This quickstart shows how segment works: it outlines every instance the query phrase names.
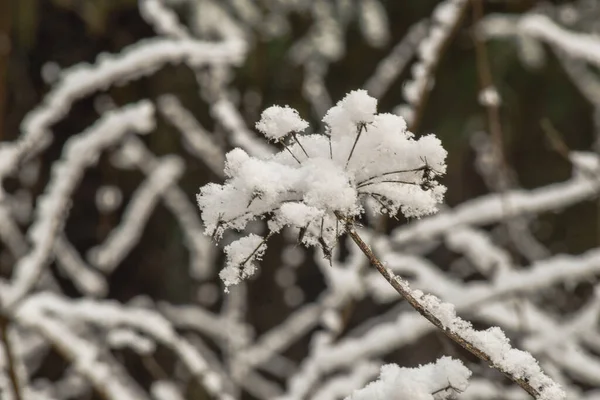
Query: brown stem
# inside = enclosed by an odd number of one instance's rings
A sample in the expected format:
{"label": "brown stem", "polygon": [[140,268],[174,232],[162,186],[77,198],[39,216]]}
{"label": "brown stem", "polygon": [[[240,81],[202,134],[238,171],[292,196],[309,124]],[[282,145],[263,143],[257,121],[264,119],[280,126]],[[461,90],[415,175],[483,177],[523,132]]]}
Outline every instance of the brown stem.
{"label": "brown stem", "polygon": [[301,164],[300,160],[296,157],[288,146],[282,141],[283,142],[281,142],[284,147],[289,153],[298,163],[299,164]]}
{"label": "brown stem", "polygon": [[380,180],[382,181],[370,182],[358,185],[357,188],[358,189],[368,186],[383,183],[396,183],[410,185],[414,185],[419,186],[420,184],[415,182],[411,182],[399,180]]}
{"label": "brown stem", "polygon": [[595,182],[598,178],[598,172],[592,168],[586,167],[588,166],[573,163],[570,157],[571,150],[563,139],[561,134],[554,126],[548,118],[543,118],[540,122],[541,127],[548,138],[553,149],[566,161],[571,164],[574,168],[579,170],[590,179]]}
{"label": "brown stem", "polygon": [[450,384],[447,385],[447,386],[437,390],[431,393],[433,395],[440,393],[447,390],[452,390],[456,392],[460,393],[461,391],[455,388]]}
{"label": "brown stem", "polygon": [[560,132],[556,129],[548,118],[544,118],[539,122],[550,143],[553,149],[565,160],[571,164],[570,155],[571,151],[562,138]]}
{"label": "brown stem", "polygon": [[425,164],[423,166],[412,169],[404,170],[399,170],[382,173],[382,174],[370,177],[362,181],[357,183],[358,186],[384,176],[387,176],[395,174],[422,171],[426,169],[426,168]]}
{"label": "brown stem", "polygon": [[299,146],[302,150],[306,156],[307,158],[311,158],[310,157],[305,149],[298,138],[296,132],[292,132],[292,136],[295,141]]}
{"label": "brown stem", "polygon": [[346,218],[337,211],[335,216],[346,223],[346,231],[351,238],[366,256],[370,262],[388,282],[413,308],[444,333],[445,335],[475,356],[501,372],[508,378],[520,386],[532,396],[536,398],[540,395],[539,391],[531,386],[525,379],[518,378],[496,366],[489,356],[471,343],[459,334],[444,326],[444,324],[415,298],[407,282],[400,277],[395,275],[392,271],[384,266],[375,255],[371,249],[362,239],[356,231],[353,223],[350,219]]}
{"label": "brown stem", "polygon": [[361,136],[363,129],[367,130],[366,129],[366,124],[362,123],[361,122],[358,126],[357,136],[356,137],[349,155],[345,165],[345,167],[346,169],[350,161],[358,141]]}
{"label": "brown stem", "polygon": [[[502,211],[505,217],[503,222],[502,227],[506,232],[507,237],[511,240],[515,249],[519,249],[518,219],[511,218],[512,212],[510,202],[506,195],[506,191],[510,189],[514,184],[511,172],[511,168],[506,157],[500,111],[500,102],[483,99],[483,104],[486,111],[489,132],[491,136],[493,148],[493,152],[497,161],[498,173],[495,185],[495,189],[500,193]],[[488,53],[485,41],[482,37],[478,27],[484,15],[483,0],[471,0],[472,4],[473,28],[472,34],[475,47],[476,65],[481,95],[487,90],[496,91]]]}
{"label": "brown stem", "polygon": [[239,266],[240,268],[245,266],[260,249],[262,247],[263,247],[268,240],[273,234],[273,232],[270,232],[259,244],[252,252]]}
{"label": "brown stem", "polygon": [[[483,17],[483,9],[482,0],[472,0],[473,20],[474,27],[473,38],[475,46],[476,66],[481,94],[486,90],[496,90],[493,79],[487,49],[484,40],[479,37],[480,35],[477,31],[477,26],[479,22]],[[491,135],[500,169],[500,185],[499,190],[502,194],[508,188],[509,176],[509,169],[504,150],[504,144],[502,128],[500,116],[500,103],[493,101],[484,101],[488,123],[488,128]]]}
{"label": "brown stem", "polygon": [[145,355],[141,357],[142,363],[156,380],[168,380],[169,376],[157,361],[152,355]]}
{"label": "brown stem", "polygon": [[7,77],[8,73],[9,60],[11,49],[11,39],[10,35],[11,27],[11,1],[0,1],[0,142],[5,136],[4,128],[5,128],[6,95],[8,83]]}
{"label": "brown stem", "polygon": [[8,373],[11,384],[14,394],[15,400],[23,400],[16,369],[16,361],[11,344],[8,331],[8,327],[9,323],[8,319],[4,316],[0,316],[0,335],[4,352],[6,356],[8,368]]}

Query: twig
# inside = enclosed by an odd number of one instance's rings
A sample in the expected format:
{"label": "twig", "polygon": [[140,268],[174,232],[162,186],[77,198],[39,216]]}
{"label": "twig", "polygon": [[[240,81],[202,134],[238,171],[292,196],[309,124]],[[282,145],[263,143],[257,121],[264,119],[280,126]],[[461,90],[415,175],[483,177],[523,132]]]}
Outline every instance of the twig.
{"label": "twig", "polygon": [[298,138],[296,132],[292,132],[292,136],[295,141],[299,146],[302,150],[308,159],[309,158],[311,157],[309,155]]}
{"label": "twig", "polygon": [[540,121],[540,125],[546,135],[553,149],[557,153],[568,162],[571,163],[570,156],[571,151],[562,138],[560,132],[556,129],[548,118],[544,118]]}
{"label": "twig", "polygon": [[573,153],[563,139],[561,134],[551,122],[548,118],[543,118],[540,122],[541,127],[548,138],[553,149],[555,151],[563,158],[575,168],[579,170],[590,179],[594,181],[598,180],[598,172],[584,165],[578,165],[572,161],[570,154]]}
{"label": "twig", "polygon": [[483,0],[471,0],[472,4],[473,30],[472,34],[475,47],[476,65],[480,88],[480,100],[486,111],[489,132],[492,140],[492,152],[499,171],[496,176],[495,189],[499,192],[504,216],[504,220],[501,226],[506,232],[507,237],[511,240],[513,247],[528,258],[529,252],[523,250],[521,237],[524,233],[518,233],[527,231],[528,222],[520,218],[513,216],[512,208],[507,195],[507,190],[515,186],[514,176],[505,154],[503,134],[500,112],[501,101],[494,82],[488,53],[485,41],[481,37],[481,33],[476,30],[484,16]]}
{"label": "twig", "polygon": [[411,182],[399,180],[380,180],[382,181],[370,182],[358,185],[357,189],[368,186],[383,183],[396,183],[410,185],[414,185],[418,186],[421,184],[416,182]]}
{"label": "twig", "polygon": [[152,355],[146,355],[141,357],[142,364],[143,364],[153,377],[156,380],[168,380],[170,377],[157,361]]}
{"label": "twig", "polygon": [[9,379],[13,390],[15,400],[23,400],[23,398],[19,383],[16,365],[16,362],[9,336],[8,328],[9,322],[7,318],[3,315],[0,315],[0,335],[3,348],[4,352],[6,356],[7,363]]}
{"label": "twig", "polygon": [[417,168],[405,170],[399,170],[387,172],[374,176],[373,176],[362,181],[357,183],[358,187],[366,183],[381,177],[395,174],[404,173],[423,171],[426,169],[426,165]]}
{"label": "twig", "polygon": [[[482,102],[486,110],[488,123],[488,128],[494,144],[494,148],[500,169],[500,192],[502,193],[507,189],[507,185],[509,181],[509,170],[504,151],[503,134],[500,119],[500,106],[499,101],[492,101],[484,99]],[[484,41],[478,36],[478,32],[473,31],[473,40],[475,45],[476,65],[481,94],[484,94],[486,90],[496,91],[491,70],[487,49]],[[478,23],[483,17],[483,11],[482,0],[472,0],[473,21],[474,27],[477,27]]]}
{"label": "twig", "polygon": [[11,1],[2,1],[0,4],[0,141],[5,136],[4,131],[5,113],[7,93],[7,75],[10,51],[11,14]]}
{"label": "twig", "polygon": [[294,155],[290,148],[282,141],[283,142],[281,142],[283,146],[295,160],[298,164],[302,164],[301,163],[298,158]]}
{"label": "twig", "polygon": [[371,263],[378,271],[405,300],[417,311],[453,341],[475,356],[501,372],[511,380],[520,386],[532,396],[535,398],[539,397],[540,392],[529,384],[525,379],[517,377],[510,373],[499,368],[493,361],[490,356],[478,348],[458,333],[444,326],[443,322],[429,310],[422,305],[410,289],[408,283],[383,265],[375,255],[371,249],[362,239],[356,231],[352,220],[345,218],[340,212],[335,212],[337,218],[345,222],[347,233],[367,257]]}
{"label": "twig", "polygon": [[[430,67],[427,71],[427,78],[428,82],[432,78],[443,55],[459,28],[468,8],[469,1],[465,1],[460,9],[458,18],[456,20],[455,24],[451,29],[450,34],[446,36],[442,44],[438,55],[435,59]],[[423,116],[430,92],[430,86],[425,84],[418,96],[419,101],[414,109],[414,116],[409,126],[409,131],[416,132]]]}
{"label": "twig", "polygon": [[455,388],[449,383],[447,386],[437,390],[433,392],[432,391],[432,395],[434,395],[443,392],[447,390],[452,390],[459,393],[462,392],[456,388]]}
{"label": "twig", "polygon": [[360,123],[358,126],[358,130],[356,138],[354,142],[347,160],[345,166],[346,169],[350,161],[358,141],[361,136],[363,129],[367,130],[366,129],[366,124],[364,123]]}

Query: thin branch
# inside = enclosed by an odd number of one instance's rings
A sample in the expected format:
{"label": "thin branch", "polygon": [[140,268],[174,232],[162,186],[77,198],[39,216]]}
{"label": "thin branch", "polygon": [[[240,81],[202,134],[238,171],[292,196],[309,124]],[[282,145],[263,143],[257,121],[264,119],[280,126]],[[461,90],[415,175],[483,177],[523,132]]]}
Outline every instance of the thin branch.
{"label": "thin branch", "polygon": [[[5,112],[7,95],[7,77],[10,52],[11,46],[4,45],[0,46],[0,140],[2,140],[4,135]],[[0,42],[6,43],[10,43],[11,23],[11,1],[0,2]]]}
{"label": "thin branch", "polygon": [[23,400],[22,392],[19,383],[15,357],[9,336],[8,328],[9,322],[7,318],[3,315],[0,315],[0,337],[4,352],[6,356],[8,373],[15,399],[16,400]]}
{"label": "thin branch", "polygon": [[364,183],[357,186],[357,189],[368,186],[383,183],[397,183],[411,185],[419,186],[420,184],[421,183],[412,182],[397,180],[383,180],[381,181]]}
{"label": "thin branch", "polygon": [[270,232],[259,244],[252,252],[239,266],[240,268],[245,266],[253,257],[265,244],[268,240],[273,234],[273,232]]}
{"label": "thin branch", "polygon": [[596,181],[598,178],[598,172],[584,164],[579,164],[573,163],[571,156],[572,152],[563,139],[561,134],[551,122],[548,118],[543,118],[540,122],[541,127],[548,138],[553,149],[555,151],[563,158],[575,168],[579,170],[590,179]]}
{"label": "thin branch", "polygon": [[296,143],[297,143],[302,150],[306,156],[307,158],[311,158],[310,157],[305,149],[299,140],[297,136],[296,132],[292,132],[291,134]]}
{"label": "thin branch", "polygon": [[[509,168],[505,157],[503,135],[500,116],[500,104],[499,100],[493,100],[482,98],[482,103],[486,109],[488,125],[488,128],[493,140],[495,153],[500,167],[500,192],[502,193],[507,189],[507,185],[509,181]],[[484,41],[479,37],[479,33],[473,27],[473,40],[475,45],[476,65],[481,94],[484,95],[487,91],[491,91],[492,95],[497,96],[490,65],[487,49]],[[476,27],[483,16],[483,9],[482,0],[472,0],[473,25]]]}
{"label": "thin branch", "polygon": [[[437,56],[430,67],[426,71],[427,75],[426,79],[429,81],[434,78],[434,74],[441,59],[452,39],[458,31],[464,18],[469,2],[465,0],[459,12],[459,15],[451,29],[451,32],[445,37]],[[428,83],[422,89],[418,96],[419,101],[414,108],[414,115],[409,127],[409,131],[416,132],[422,119],[427,102],[431,91]]]}
{"label": "thin branch", "polygon": [[387,205],[383,203],[379,197],[383,197],[380,194],[372,192],[362,192],[360,193],[371,197],[377,201],[382,207],[382,208],[386,210],[389,215],[395,219],[397,219],[397,218],[394,212]]}
{"label": "thin branch", "polygon": [[556,129],[548,118],[544,118],[539,122],[542,129],[546,135],[554,151],[558,154],[565,160],[570,163],[571,163],[570,155],[571,151],[562,138],[560,132]]}
{"label": "thin branch", "polygon": [[434,395],[443,392],[447,390],[452,390],[456,392],[460,393],[461,391],[455,388],[450,384],[447,385],[447,386],[437,390],[433,392],[432,391],[432,395]]}
{"label": "thin branch", "polygon": [[345,222],[346,226],[346,231],[356,244],[367,257],[371,263],[388,282],[414,309],[440,330],[453,341],[475,356],[501,372],[511,380],[520,386],[532,396],[537,399],[541,394],[539,390],[531,386],[525,378],[519,378],[497,366],[490,356],[478,348],[459,333],[447,328],[441,320],[437,317],[417,299],[406,281],[394,274],[390,269],[385,267],[375,255],[371,249],[356,232],[353,221],[336,211],[335,213],[337,218]]}
{"label": "thin branch", "polygon": [[283,142],[281,142],[284,147],[290,154],[298,163],[298,164],[302,164],[301,163],[298,158],[294,155],[290,148],[282,141]]}
{"label": "thin branch", "polygon": [[366,129],[366,124],[364,123],[360,123],[358,126],[358,130],[356,138],[353,144],[352,148],[345,165],[345,168],[347,168],[352,156],[355,149],[357,143],[362,133],[363,129],[367,130]]}
{"label": "thin branch", "polygon": [[383,173],[379,175],[373,176],[362,181],[357,183],[359,186],[363,184],[378,178],[395,174],[402,173],[416,172],[425,170],[427,168],[427,164],[417,168],[405,170],[390,171],[390,172]]}
{"label": "thin branch", "polygon": [[142,363],[155,380],[168,380],[170,377],[168,373],[164,370],[154,357],[153,355],[145,355],[140,358]]}

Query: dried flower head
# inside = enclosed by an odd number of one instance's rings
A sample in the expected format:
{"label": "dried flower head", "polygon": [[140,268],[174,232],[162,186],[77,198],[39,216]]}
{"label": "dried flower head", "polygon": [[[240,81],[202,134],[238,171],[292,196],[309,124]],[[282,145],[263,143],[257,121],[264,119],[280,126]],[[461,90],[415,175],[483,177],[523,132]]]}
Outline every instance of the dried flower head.
{"label": "dried flower head", "polygon": [[[339,222],[338,217],[354,219],[364,213],[366,207],[374,208],[374,212],[396,216],[399,212],[408,217],[417,217],[435,212],[437,204],[442,200],[445,188],[436,181],[437,177],[445,172],[446,152],[433,134],[415,139],[413,134],[407,131],[404,119],[396,115],[376,113],[377,101],[361,90],[351,92],[327,113],[324,119],[329,134],[299,135],[294,134],[308,127],[296,111],[288,107],[271,107],[264,112],[257,127],[267,138],[280,140],[285,149],[266,159],[253,158],[239,148],[227,153],[225,170],[227,178],[224,184],[211,183],[202,187],[197,197],[207,232],[218,239],[226,229],[243,230],[249,222],[258,219],[267,219],[269,232],[265,238],[253,235],[237,240],[224,249],[229,260],[220,275],[227,287],[254,273],[254,267],[247,267],[265,251],[267,238],[285,227],[299,229],[299,241],[308,246],[320,246],[327,257],[344,230],[344,224]],[[282,139],[291,132],[294,139],[287,145]]]}

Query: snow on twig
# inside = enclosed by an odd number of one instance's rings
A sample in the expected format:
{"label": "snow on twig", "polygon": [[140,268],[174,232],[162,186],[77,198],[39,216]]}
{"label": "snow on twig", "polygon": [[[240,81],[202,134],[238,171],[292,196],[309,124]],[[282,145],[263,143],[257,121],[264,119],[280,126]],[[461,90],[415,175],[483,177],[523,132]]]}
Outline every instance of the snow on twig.
{"label": "snow on twig", "polygon": [[456,343],[501,372],[537,399],[550,400],[566,399],[565,391],[541,370],[536,360],[528,353],[511,347],[508,339],[499,327],[494,327],[484,331],[474,330],[471,324],[457,316],[453,305],[449,303],[443,303],[436,297],[417,290],[412,290],[407,282],[393,273],[380,262],[366,243],[358,236],[351,223],[347,222],[347,232],[367,257],[371,263],[394,288],[416,310]]}
{"label": "snow on twig", "polygon": [[243,60],[246,50],[244,43],[239,41],[231,41],[219,43],[212,43],[193,40],[178,40],[155,38],[136,43],[117,55],[105,55],[99,58],[96,64],[80,64],[63,71],[59,82],[45,98],[41,106],[27,114],[21,126],[22,134],[16,142],[0,145],[0,178],[4,177],[14,169],[25,155],[31,157],[46,147],[50,139],[48,135],[51,126],[68,112],[75,101],[117,83],[121,84],[155,72],[167,63],[184,63],[192,67],[211,65],[237,64]]}
{"label": "snow on twig", "polygon": [[97,162],[99,155],[104,149],[117,143],[130,131],[146,133],[154,128],[153,107],[149,102],[143,101],[108,113],[100,120],[81,134],[70,139],[65,148],[62,160],[53,167],[52,176],[43,196],[39,201],[35,220],[29,230],[28,235],[32,243],[32,250],[15,265],[12,283],[9,291],[2,293],[2,302],[6,308],[12,306],[18,301],[34,286],[45,264],[49,260],[56,238],[64,223],[70,206],[70,198],[75,187],[82,178],[85,169]]}

